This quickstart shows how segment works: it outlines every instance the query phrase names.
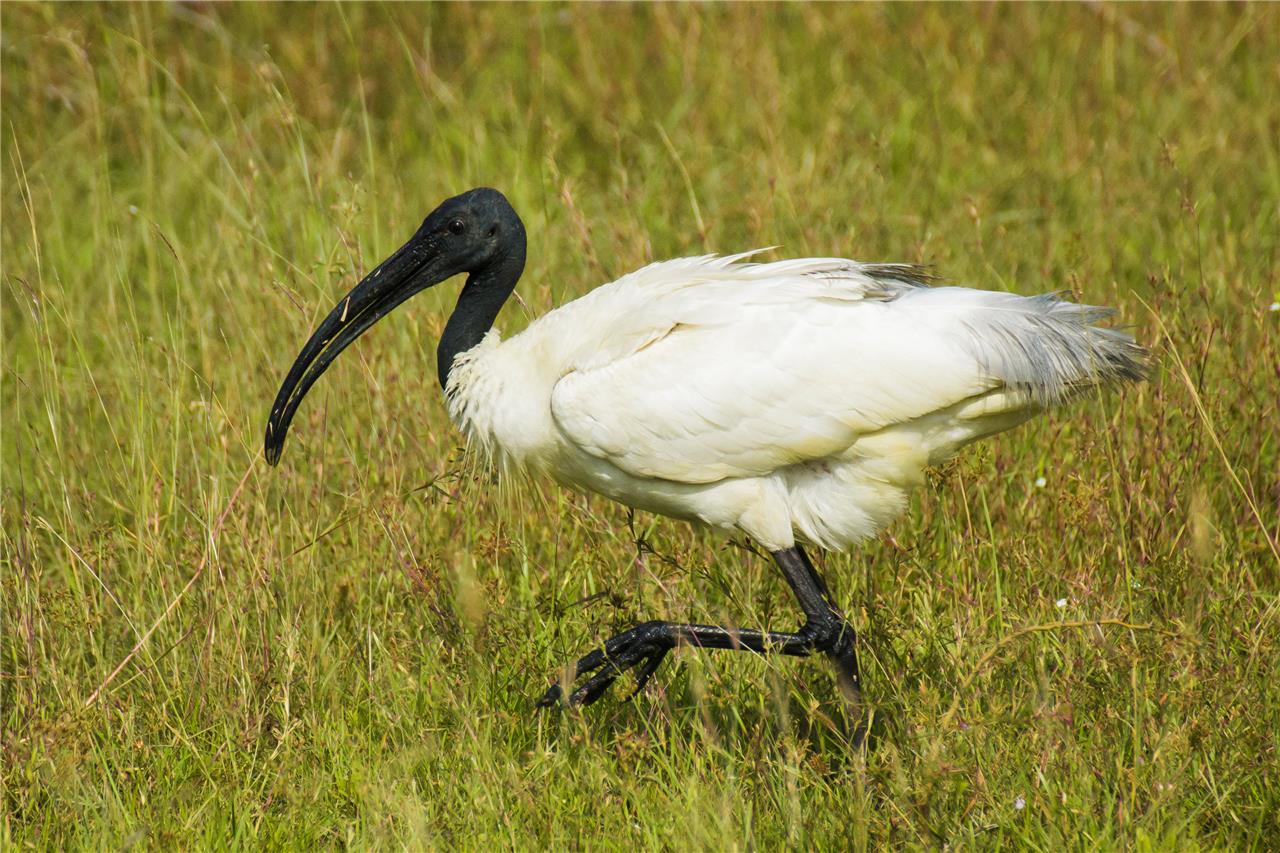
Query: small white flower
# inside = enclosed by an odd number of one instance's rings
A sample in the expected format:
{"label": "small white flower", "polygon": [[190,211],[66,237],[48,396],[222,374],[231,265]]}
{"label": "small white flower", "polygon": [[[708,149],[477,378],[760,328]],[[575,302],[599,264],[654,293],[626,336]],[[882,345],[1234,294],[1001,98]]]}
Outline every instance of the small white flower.
{"label": "small white flower", "polygon": [[1020,795],[1014,800],[1014,806],[1015,810],[1022,810],[1025,808],[1026,804],[1025,798]]}
{"label": "small white flower", "polygon": [[135,216],[139,214],[139,208],[135,205],[129,205],[128,210],[129,214]]}
{"label": "small white flower", "polygon": [[1044,488],[1047,484],[1047,480],[1045,477],[1041,476],[1034,481],[1034,485],[1038,488]]}
{"label": "small white flower", "polygon": [[1269,307],[1269,312],[1280,312],[1280,302],[1272,302]]}
{"label": "small white flower", "polygon": [[1060,598],[1056,600],[1055,605],[1058,609],[1062,609],[1066,607],[1068,603],[1068,598]]}

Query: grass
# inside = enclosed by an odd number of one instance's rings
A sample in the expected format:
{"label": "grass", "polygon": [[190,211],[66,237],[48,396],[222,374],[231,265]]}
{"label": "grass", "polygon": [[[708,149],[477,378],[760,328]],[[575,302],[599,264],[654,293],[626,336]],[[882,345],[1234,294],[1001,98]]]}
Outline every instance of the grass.
{"label": "grass", "polygon": [[[1280,283],[1280,12],[1268,6],[734,7],[3,5],[2,629],[0,636],[3,808],[0,845],[7,848],[333,847],[781,849],[1023,845],[1043,849],[1275,848],[1280,842],[1280,560],[1280,426],[1276,412]],[[1062,288],[1118,309],[1156,356],[1148,384],[1082,404],[979,446],[937,476],[891,535],[821,562],[858,629],[876,734],[860,752],[825,664],[682,652],[634,703],[611,697],[585,713],[536,713],[529,707],[555,669],[634,620],[661,616],[787,627],[798,617],[768,562],[700,531],[541,483],[497,482],[465,455],[435,388],[432,350],[454,297],[450,286],[420,296],[340,359],[303,406],[281,468],[268,470],[259,453],[266,412],[282,375],[317,320],[441,198],[480,183],[502,187],[530,226],[530,263],[505,330],[653,258],[781,244],[774,256],[823,254],[930,263],[951,281],[1026,293]]]}

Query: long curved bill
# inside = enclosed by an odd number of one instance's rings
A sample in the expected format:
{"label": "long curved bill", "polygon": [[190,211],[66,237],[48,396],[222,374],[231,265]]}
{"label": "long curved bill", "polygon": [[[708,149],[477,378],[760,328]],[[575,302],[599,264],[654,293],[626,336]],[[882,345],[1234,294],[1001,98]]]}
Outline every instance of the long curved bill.
{"label": "long curved bill", "polygon": [[289,425],[304,396],[341,352],[373,324],[416,293],[443,280],[447,275],[434,274],[438,255],[429,241],[420,232],[375,269],[349,292],[320,324],[302,349],[281,386],[271,410],[265,433],[264,451],[268,464],[275,465],[280,459]]}

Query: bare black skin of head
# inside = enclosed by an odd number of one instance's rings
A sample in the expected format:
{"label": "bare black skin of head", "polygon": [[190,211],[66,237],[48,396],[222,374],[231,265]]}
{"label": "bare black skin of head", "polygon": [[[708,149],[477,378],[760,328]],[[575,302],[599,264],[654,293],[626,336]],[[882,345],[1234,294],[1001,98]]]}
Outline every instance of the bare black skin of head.
{"label": "bare black skin of head", "polygon": [[523,223],[501,192],[490,188],[476,188],[441,203],[424,221],[412,237],[349,292],[315,330],[290,369],[272,407],[265,434],[264,450],[267,461],[273,465],[279,461],[291,419],[306,393],[342,351],[373,324],[415,294],[461,273],[469,274],[455,308],[446,325],[437,350],[437,366],[440,385],[446,389],[450,369],[456,356],[476,346],[488,331],[522,274],[526,256],[526,237]]}

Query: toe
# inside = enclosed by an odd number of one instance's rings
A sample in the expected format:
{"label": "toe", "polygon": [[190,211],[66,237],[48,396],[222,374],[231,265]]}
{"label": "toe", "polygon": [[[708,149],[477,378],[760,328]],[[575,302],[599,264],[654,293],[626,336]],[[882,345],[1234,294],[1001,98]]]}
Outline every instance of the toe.
{"label": "toe", "polygon": [[635,688],[627,698],[632,699],[640,693],[665,658],[667,651],[662,650],[648,656],[637,670]]}
{"label": "toe", "polygon": [[617,677],[617,673],[612,671],[605,671],[594,676],[570,695],[569,704],[574,705],[589,706],[601,698]]}

